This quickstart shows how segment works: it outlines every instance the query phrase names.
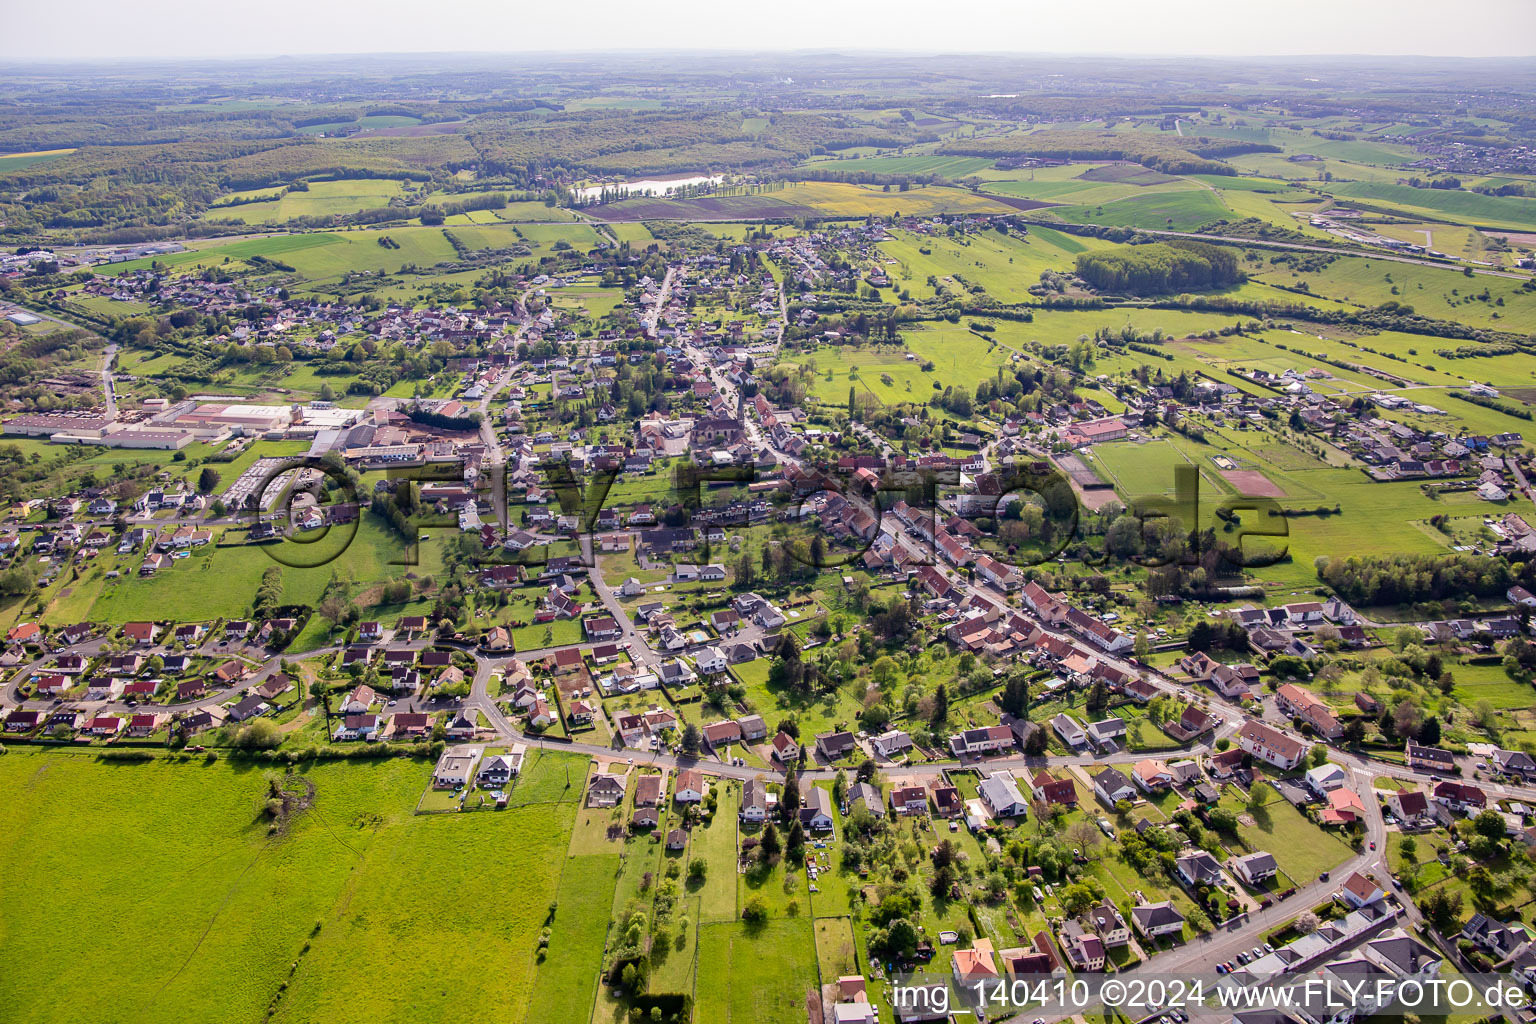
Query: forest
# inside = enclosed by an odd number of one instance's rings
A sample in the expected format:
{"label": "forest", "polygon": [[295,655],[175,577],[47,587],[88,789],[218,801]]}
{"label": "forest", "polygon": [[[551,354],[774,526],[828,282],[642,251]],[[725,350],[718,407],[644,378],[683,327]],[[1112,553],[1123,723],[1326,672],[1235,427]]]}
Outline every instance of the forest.
{"label": "forest", "polygon": [[1223,287],[1239,283],[1246,279],[1234,251],[1198,242],[1182,240],[1079,254],[1076,259],[1076,274],[1100,291],[1148,295]]}

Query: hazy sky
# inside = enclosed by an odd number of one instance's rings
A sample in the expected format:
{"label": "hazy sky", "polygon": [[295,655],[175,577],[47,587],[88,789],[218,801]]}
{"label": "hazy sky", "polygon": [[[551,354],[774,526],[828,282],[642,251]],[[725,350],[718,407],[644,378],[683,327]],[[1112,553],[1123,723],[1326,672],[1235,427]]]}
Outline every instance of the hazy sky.
{"label": "hazy sky", "polygon": [[1531,0],[1061,0],[771,0],[705,5],[598,0],[553,5],[515,0],[266,0],[260,3],[172,0],[69,0],[61,8],[31,0],[0,0],[0,59],[125,59],[393,52],[485,52],[641,49],[777,50],[838,48],[1175,55],[1408,54],[1444,56],[1522,56],[1536,53],[1536,3]]}

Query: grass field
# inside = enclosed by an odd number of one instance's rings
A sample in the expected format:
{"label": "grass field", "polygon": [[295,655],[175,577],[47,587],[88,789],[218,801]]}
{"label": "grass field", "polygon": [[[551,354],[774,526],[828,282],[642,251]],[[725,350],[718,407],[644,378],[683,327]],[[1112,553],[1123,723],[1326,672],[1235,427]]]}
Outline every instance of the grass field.
{"label": "grass field", "polygon": [[1232,211],[1222,203],[1214,192],[1206,189],[1135,194],[1113,200],[1093,202],[1078,196],[1071,197],[1076,204],[1050,209],[1049,214],[1069,223],[1084,223],[1181,231],[1190,231],[1217,220],[1233,217]]}
{"label": "grass field", "polygon": [[0,175],[7,172],[21,170],[75,152],[72,148],[57,149],[15,153],[0,155]]}
{"label": "grass field", "polygon": [[812,698],[804,698],[781,689],[771,688],[767,682],[768,664],[765,659],[736,665],[735,670],[746,687],[746,699],[765,720],[776,721],[782,715],[793,715],[807,735],[829,730],[837,722],[852,722],[862,708],[849,687],[833,690]]}
{"label": "grass field", "polygon": [[543,202],[510,202],[503,208],[490,211],[497,219],[509,222],[560,221],[574,221],[578,219],[576,214],[564,208],[547,206]]}
{"label": "grass field", "polygon": [[702,889],[699,919],[700,923],[734,921],[737,915],[737,887],[734,883],[737,857],[737,814],[740,798],[739,785],[720,782],[716,786],[722,788],[713,821],[706,827],[693,829],[690,840],[689,858],[703,858],[709,866],[709,875]]}
{"label": "grass field", "polygon": [[801,1024],[805,1018],[805,998],[817,986],[817,952],[810,918],[774,919],[757,926],[740,923],[706,925],[700,928],[699,947],[711,953],[699,959],[695,1019],[720,1024]]}
{"label": "grass field", "polygon": [[630,199],[593,208],[591,214],[606,221],[664,220],[739,220],[808,217],[929,216],[941,213],[1008,213],[1013,208],[962,189],[941,186],[917,187],[907,192],[841,183],[809,182],[793,183],[781,189],[754,195],[711,197],[688,200],[649,198]]}
{"label": "grass field", "polygon": [[[142,578],[133,573],[115,581],[103,581],[101,594],[91,609],[90,616],[101,621],[118,622],[149,618],[205,620],[218,616],[237,617],[245,613],[266,569],[278,564],[258,546],[217,548],[209,546],[153,577]],[[360,584],[381,581],[408,570],[395,563],[410,556],[402,540],[364,516],[351,543],[332,561],[314,568],[282,567],[284,603],[316,604],[335,569],[350,573]],[[441,567],[437,540],[420,545],[420,564],[411,571],[432,572]],[[347,531],[338,528],[316,545],[330,552],[342,546]]]}
{"label": "grass field", "polygon": [[245,223],[283,223],[299,217],[345,214],[388,206],[391,199],[402,195],[400,182],[390,179],[344,179],[337,181],[319,181],[311,183],[307,191],[293,191],[267,202],[255,202],[221,208],[217,204],[260,195],[271,190],[232,194],[221,197],[205,215],[208,220],[224,220]]}
{"label": "grass field", "polygon": [[836,917],[815,920],[815,937],[819,970],[821,978],[829,982],[842,976],[859,973],[857,962],[857,953],[850,919],[845,917]]}
{"label": "grass field", "polygon": [[[507,812],[418,817],[410,813],[429,771],[422,761],[335,763],[301,769],[316,790],[312,808],[297,813],[284,834],[270,835],[265,821],[266,771],[197,759],[111,766],[81,752],[13,750],[0,759],[0,782],[8,793],[0,850],[11,871],[40,878],[68,862],[93,866],[70,874],[71,898],[39,901],[34,888],[8,885],[0,895],[0,947],[12,963],[4,987],[10,1011],[26,1021],[181,1021],[189,1019],[260,1019],[274,1000],[280,1021],[349,1016],[365,1001],[373,1019],[413,1020],[416,1014],[469,1015],[491,998],[514,1020],[523,1018],[533,974],[534,945],[548,901],[506,901],[501,894],[503,876],[554,893],[571,810],[548,803]],[[90,957],[23,956],[24,949],[67,947],[89,935]],[[356,970],[359,958],[391,965],[391,984],[381,987],[373,973]],[[52,998],[52,985],[68,985],[71,999]],[[465,955],[445,960],[430,951],[446,947]]]}
{"label": "grass field", "polygon": [[[1536,293],[1521,290],[1521,281],[1487,275],[1465,276],[1457,269],[1415,265],[1365,258],[1338,258],[1320,271],[1296,273],[1282,266],[1258,271],[1256,279],[1294,287],[1304,281],[1312,294],[1358,307],[1369,307],[1393,300],[1410,306],[1420,315],[1458,321],[1472,326],[1524,331],[1536,328]],[[1424,338],[1419,351],[1429,354],[1437,347],[1457,348],[1466,343],[1432,343]],[[1437,359],[1433,365],[1446,365]]]}
{"label": "grass field", "polygon": [[1357,199],[1366,204],[1396,210],[1427,213],[1440,219],[1447,219],[1458,223],[1493,227],[1536,228],[1536,200],[1519,197],[1499,197],[1448,189],[1423,189],[1402,185],[1373,182],[1347,182],[1326,186],[1326,191],[1345,199]]}
{"label": "grass field", "polygon": [[1120,493],[1127,498],[1174,493],[1176,467],[1189,464],[1183,453],[1166,440],[1144,443],[1115,442],[1093,446],[1090,458],[1108,472]]}
{"label": "grass field", "polygon": [[[811,395],[820,402],[845,404],[850,385],[870,394],[883,403],[926,402],[934,390],[934,383],[973,390],[978,382],[993,375],[998,368],[1007,364],[1010,353],[1002,348],[991,348],[988,342],[963,328],[945,326],[906,335],[906,349],[920,358],[909,361],[900,349],[821,349],[799,363],[816,369],[808,383]],[[931,372],[922,371],[922,361],[932,359],[936,368]]]}
{"label": "grass field", "polygon": [[1307,819],[1278,793],[1269,789],[1267,802],[1254,814],[1256,826],[1239,826],[1239,834],[1252,849],[1266,851],[1274,856],[1281,870],[1299,884],[1310,882],[1320,873],[1332,869],[1353,855],[1351,848]]}
{"label": "grass field", "polygon": [[[360,271],[396,273],[408,263],[424,269],[457,257],[442,227],[403,226],[377,230],[353,230],[334,232],[316,232],[255,238],[228,244],[207,246],[164,256],[112,265],[115,272],[148,268],[152,263],[187,271],[200,267],[221,265],[226,261],[262,256],[290,266],[312,286],[335,282],[348,272]],[[478,225],[451,229],[457,232],[494,229]],[[398,249],[379,245],[379,240],[386,235],[398,245]]]}
{"label": "grass field", "polygon": [[927,282],[930,275],[955,292],[966,286],[979,284],[992,296],[1004,302],[1034,301],[1028,287],[1037,284],[1042,270],[1071,271],[1077,253],[1113,245],[1102,240],[1071,236],[1046,228],[1031,228],[1027,235],[988,231],[957,238],[919,236],[899,231],[880,247],[890,261],[884,269],[898,287],[920,298],[932,297],[937,291]]}
{"label": "grass field", "polygon": [[186,251],[115,264],[111,268],[113,274],[149,268],[153,265],[189,270],[195,267],[218,265],[228,258],[233,260],[257,255],[285,260],[288,255],[307,249],[335,244],[342,240],[340,235],[324,232],[262,237],[222,245],[194,243]]}
{"label": "grass field", "polygon": [[[472,1013],[490,1001],[514,1020],[526,1014],[534,979],[535,940],[548,908],[543,900],[506,900],[502,873],[487,868],[496,865],[517,879],[519,889],[542,893],[556,890],[570,812],[551,804],[510,812],[420,816],[352,875],[316,944],[303,965],[274,1019],[300,1021],[341,1016],[365,1000],[372,1020],[418,1020],[423,1013],[446,1017]],[[391,985],[381,987],[372,976],[354,969],[359,961],[395,964]],[[433,864],[431,881],[421,878],[421,864]],[[445,960],[437,954],[448,948],[461,955]],[[495,972],[481,969],[487,962],[499,965]]]}
{"label": "grass field", "polygon": [[596,989],[620,859],[617,853],[566,857],[555,897],[559,904],[554,917],[548,958],[536,967],[533,992],[527,1018],[530,1024],[557,1024],[589,1018]]}

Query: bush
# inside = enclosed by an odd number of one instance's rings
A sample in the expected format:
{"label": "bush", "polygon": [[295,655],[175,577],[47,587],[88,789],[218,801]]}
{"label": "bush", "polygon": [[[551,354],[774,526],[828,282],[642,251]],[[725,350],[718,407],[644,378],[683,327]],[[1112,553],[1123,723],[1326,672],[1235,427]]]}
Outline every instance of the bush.
{"label": "bush", "polygon": [[272,750],[282,743],[282,735],[277,724],[268,718],[257,718],[241,726],[234,736],[233,745],[238,748],[249,750]]}

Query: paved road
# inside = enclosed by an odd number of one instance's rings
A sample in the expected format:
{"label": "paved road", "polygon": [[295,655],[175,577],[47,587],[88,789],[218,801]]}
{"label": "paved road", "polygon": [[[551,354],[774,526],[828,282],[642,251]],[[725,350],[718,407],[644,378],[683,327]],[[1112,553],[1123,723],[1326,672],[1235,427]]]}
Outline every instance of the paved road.
{"label": "paved road", "polygon": [[117,414],[117,406],[113,376],[111,368],[118,350],[116,343],[109,343],[104,352],[100,374],[107,420],[116,420]]}
{"label": "paved road", "polygon": [[649,313],[642,316],[642,326],[647,337],[654,338],[659,321],[669,301],[676,274],[675,268],[669,265],[657,294],[657,301]]}
{"label": "paved road", "polygon": [[588,574],[588,578],[600,602],[613,617],[621,630],[621,636],[617,642],[621,645],[627,645],[627,651],[638,666],[653,670],[658,667],[662,659],[661,655],[652,648],[646,635],[638,629],[597,568],[596,554],[592,534],[581,537],[580,544],[583,555],[588,564],[593,567]]}

